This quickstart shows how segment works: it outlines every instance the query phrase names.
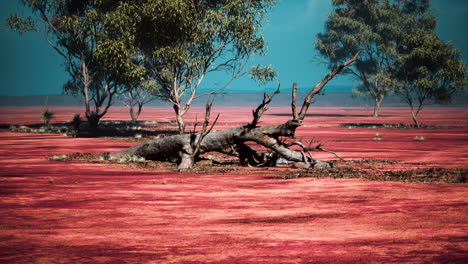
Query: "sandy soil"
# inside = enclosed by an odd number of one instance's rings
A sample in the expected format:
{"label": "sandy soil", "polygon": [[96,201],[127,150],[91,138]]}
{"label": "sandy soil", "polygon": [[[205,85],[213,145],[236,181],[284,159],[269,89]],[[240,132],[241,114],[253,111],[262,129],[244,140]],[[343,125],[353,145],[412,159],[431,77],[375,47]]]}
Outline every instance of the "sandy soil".
{"label": "sandy soil", "polygon": [[[262,174],[253,175],[229,173],[223,174],[182,174],[144,170],[129,170],[121,166],[80,161],[66,162],[50,161],[46,156],[61,153],[88,152],[97,153],[117,151],[135,143],[95,139],[74,139],[56,135],[21,134],[2,132],[0,138],[0,262],[5,263],[425,263],[466,263],[468,259],[468,184],[422,184],[303,178],[285,180],[268,178],[268,169]],[[432,162],[428,166],[468,167],[467,109],[446,109],[426,112],[422,119],[425,124],[465,126],[457,129],[412,130],[336,128],[339,123],[392,123],[409,122],[404,109],[384,109],[382,119],[368,118],[365,109],[320,108],[315,111],[298,132],[300,139],[325,141],[327,147],[336,151],[346,158],[393,158],[408,162]],[[250,119],[249,109],[223,109],[218,129],[240,124]],[[35,123],[31,109],[15,115],[1,111],[0,123]],[[151,120],[170,121],[171,113],[166,109],[148,109],[141,118]],[[288,109],[274,108],[263,120],[264,124],[277,123],[287,119]],[[123,108],[110,113],[108,119],[126,119]],[[70,109],[58,117],[58,122],[67,120],[76,109]],[[413,140],[415,135],[425,136],[427,140],[419,143]],[[383,133],[382,141],[371,140],[377,132]],[[200,109],[196,110],[188,119],[202,116]],[[334,158],[325,153],[316,156]]]}

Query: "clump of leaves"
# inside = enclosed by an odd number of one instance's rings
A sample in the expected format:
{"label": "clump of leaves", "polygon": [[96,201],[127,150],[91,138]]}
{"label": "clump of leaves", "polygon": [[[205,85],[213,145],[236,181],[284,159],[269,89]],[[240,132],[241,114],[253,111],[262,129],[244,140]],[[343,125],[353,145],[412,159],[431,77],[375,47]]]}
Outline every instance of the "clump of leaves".
{"label": "clump of leaves", "polygon": [[71,119],[71,124],[73,128],[76,132],[79,132],[81,123],[82,121],[80,114],[76,113],[73,116],[72,121]]}
{"label": "clump of leaves", "polygon": [[51,111],[47,108],[43,110],[41,118],[42,121],[45,125],[49,125],[52,120],[55,116],[55,113]]}

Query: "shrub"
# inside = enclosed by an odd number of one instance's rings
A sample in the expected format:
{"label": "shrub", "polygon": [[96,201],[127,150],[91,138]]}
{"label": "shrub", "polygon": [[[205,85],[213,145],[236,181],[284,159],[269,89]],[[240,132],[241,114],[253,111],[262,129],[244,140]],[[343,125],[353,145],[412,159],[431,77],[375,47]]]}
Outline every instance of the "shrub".
{"label": "shrub", "polygon": [[49,125],[52,120],[53,118],[54,120],[54,117],[55,113],[54,113],[47,108],[43,110],[42,115],[42,121],[45,125]]}
{"label": "shrub", "polygon": [[79,131],[81,122],[82,122],[80,114],[76,113],[75,115],[74,113],[72,120],[71,119],[71,124],[73,128],[75,131]]}

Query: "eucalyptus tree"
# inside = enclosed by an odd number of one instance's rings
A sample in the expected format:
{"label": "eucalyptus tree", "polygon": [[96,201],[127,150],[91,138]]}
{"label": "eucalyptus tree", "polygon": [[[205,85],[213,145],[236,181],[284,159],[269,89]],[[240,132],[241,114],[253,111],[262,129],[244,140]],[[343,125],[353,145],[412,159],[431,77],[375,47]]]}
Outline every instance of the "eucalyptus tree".
{"label": "eucalyptus tree", "polygon": [[438,38],[438,37],[433,31],[417,30],[407,37],[399,48],[398,59],[394,71],[394,75],[397,81],[393,85],[397,86],[396,94],[411,107],[411,115],[415,125],[419,127],[418,115],[425,105],[433,103],[450,103],[454,95],[467,90],[466,73],[466,67],[458,49],[454,48],[450,43],[446,43]]}
{"label": "eucalyptus tree", "polygon": [[[252,121],[245,125],[224,130],[211,132],[213,125],[208,129],[211,103],[207,105],[205,120],[201,132],[182,135],[174,135],[151,140],[139,145],[134,146],[109,155],[109,159],[116,159],[120,161],[137,160],[141,159],[167,161],[177,161],[179,169],[188,169],[193,167],[200,155],[209,152],[217,152],[237,157],[243,166],[275,166],[279,164],[293,164],[296,168],[319,169],[330,168],[332,164],[313,158],[310,152],[314,150],[320,150],[332,153],[339,157],[336,153],[323,149],[321,144],[314,146],[306,146],[296,139],[296,129],[301,126],[314,96],[321,93],[326,84],[347,67],[356,61],[360,53],[359,50],[352,59],[340,65],[319,82],[309,91],[302,104],[297,112],[296,103],[297,84],[293,84],[291,106],[292,113],[290,119],[284,123],[276,125],[260,126],[260,120],[273,98],[280,91],[278,90],[269,95],[265,94],[264,98],[257,108],[252,111]],[[275,78],[267,70],[266,74],[260,74],[259,82],[267,81]],[[256,143],[269,152],[258,150],[250,143]],[[256,68],[257,73],[262,72],[262,69]],[[301,147],[301,151],[293,147]]]}
{"label": "eucalyptus tree", "polygon": [[[108,54],[107,58],[115,58],[124,50],[134,52],[135,63],[145,68],[147,78],[160,88],[158,95],[161,99],[170,102],[173,106],[179,131],[182,135],[186,130],[183,118],[185,114],[191,107],[193,100],[205,95],[213,94],[227,87],[233,80],[242,76],[249,72],[245,67],[253,55],[264,54],[266,45],[260,30],[265,15],[275,2],[273,0],[142,0],[140,1],[120,1],[106,17],[106,27],[115,33],[112,37],[101,43],[101,45],[118,47],[113,50],[113,55]],[[208,74],[219,71],[226,72],[228,76],[225,83],[217,87],[200,92],[204,79]],[[265,71],[255,71],[261,73]]]}
{"label": "eucalyptus tree", "polygon": [[144,105],[148,103],[157,99],[158,89],[153,82],[143,80],[132,85],[127,85],[127,90],[118,96],[119,100],[123,102],[125,106],[129,109],[129,113],[133,123],[136,123],[142,111]]}
{"label": "eucalyptus tree", "polygon": [[388,79],[392,76],[390,72],[395,65],[398,53],[398,48],[405,36],[416,29],[435,30],[435,18],[430,15],[429,0],[368,0],[364,1],[350,0],[331,0],[335,10],[329,16],[325,26],[325,32],[317,35],[315,45],[320,54],[327,62],[330,69],[353,56],[357,50],[363,50],[362,54],[356,63],[343,72],[352,76],[361,84],[356,88],[358,94],[365,94],[374,100],[374,116],[378,116],[382,100],[395,88],[388,85]]}
{"label": "eucalyptus tree", "polygon": [[64,90],[69,93],[82,96],[84,100],[86,117],[91,127],[96,128],[100,120],[107,112],[112,103],[114,96],[124,87],[119,84],[121,79],[126,78],[127,75],[138,75],[138,68],[128,68],[120,67],[120,70],[126,70],[124,75],[117,71],[109,71],[97,55],[105,51],[99,51],[100,43],[109,37],[103,23],[104,14],[100,8],[105,1],[93,0],[78,1],[74,0],[65,0],[61,1],[51,0],[20,0],[24,7],[29,8],[32,12],[31,16],[22,18],[15,14],[10,15],[7,22],[10,28],[19,32],[30,31],[36,31],[45,37],[49,44],[64,60],[65,69],[71,78],[64,86]]}

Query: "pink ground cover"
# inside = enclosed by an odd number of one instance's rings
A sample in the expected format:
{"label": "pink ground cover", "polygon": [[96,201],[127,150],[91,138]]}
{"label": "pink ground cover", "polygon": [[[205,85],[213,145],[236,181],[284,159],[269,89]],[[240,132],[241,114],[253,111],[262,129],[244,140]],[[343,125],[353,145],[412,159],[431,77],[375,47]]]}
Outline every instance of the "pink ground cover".
{"label": "pink ground cover", "polygon": [[[444,126],[454,126],[460,128],[424,129],[374,129],[360,128],[350,129],[338,126],[349,123],[386,124],[412,124],[408,108],[403,107],[383,108],[379,118],[371,117],[372,109],[361,107],[349,107],[345,108],[331,107],[311,107],[302,127],[297,130],[297,137],[304,142],[314,141],[313,145],[323,142],[324,147],[340,154],[345,159],[384,159],[397,160],[407,163],[428,163],[420,166],[445,167],[443,168],[468,167],[468,108],[443,108],[429,107],[423,110],[420,115],[420,120],[423,125]],[[214,107],[212,116],[220,112],[220,117],[214,129],[219,130],[246,124],[251,120],[251,108],[247,107],[238,108],[234,107]],[[0,108],[0,124],[35,124],[40,122],[41,107],[17,107],[12,108]],[[174,129],[174,125],[164,125],[169,122],[174,122],[174,113],[170,107],[148,107],[143,109],[140,120],[161,122],[161,129]],[[279,124],[290,119],[290,107],[273,107],[261,118],[261,125]],[[80,113],[83,109],[75,107],[51,107],[52,111],[56,113],[55,123],[68,122],[75,113]],[[102,120],[130,120],[127,108],[123,107],[114,107]],[[204,116],[204,107],[193,107],[185,117],[187,124],[196,121],[201,122]],[[322,159],[336,159],[333,155],[322,152],[316,152],[316,157]],[[382,134],[382,141],[373,141],[377,132]],[[421,142],[413,140],[417,136],[423,136],[427,139]]]}
{"label": "pink ground cover", "polygon": [[[48,155],[79,152],[103,153],[116,151],[136,143],[99,139],[69,138],[58,135],[1,132],[0,138],[0,263],[466,263],[468,258],[468,186],[464,184],[411,184],[407,183],[303,178],[285,180],[268,178],[268,169],[262,174],[195,174],[162,172],[139,169],[131,170],[123,166],[79,161],[68,162],[50,161]],[[297,136],[306,140],[325,141],[327,147],[336,151],[346,158],[393,158],[408,162],[432,162],[428,166],[467,167],[467,109],[442,109],[435,112],[427,111],[422,122],[438,125],[459,125],[465,127],[454,129],[419,130],[359,129],[336,128],[339,123],[366,123],[408,122],[403,109],[382,109],[383,118],[368,118],[366,109],[315,108]],[[249,109],[223,109],[217,129],[238,125],[251,119]],[[263,119],[264,125],[282,122],[287,119],[288,108],[272,108]],[[142,119],[164,121],[172,120],[171,111],[166,109],[149,109],[143,113]],[[121,107],[106,118],[124,120],[126,112]],[[77,109],[69,109],[57,121],[64,121]],[[201,109],[195,109],[188,118],[203,117]],[[425,136],[427,140],[419,143],[413,140],[415,135]],[[381,142],[371,140],[377,132],[383,133]],[[1,111],[0,123],[5,123],[6,113]],[[316,156],[333,159],[328,153]],[[12,120],[21,120],[24,111]]]}

